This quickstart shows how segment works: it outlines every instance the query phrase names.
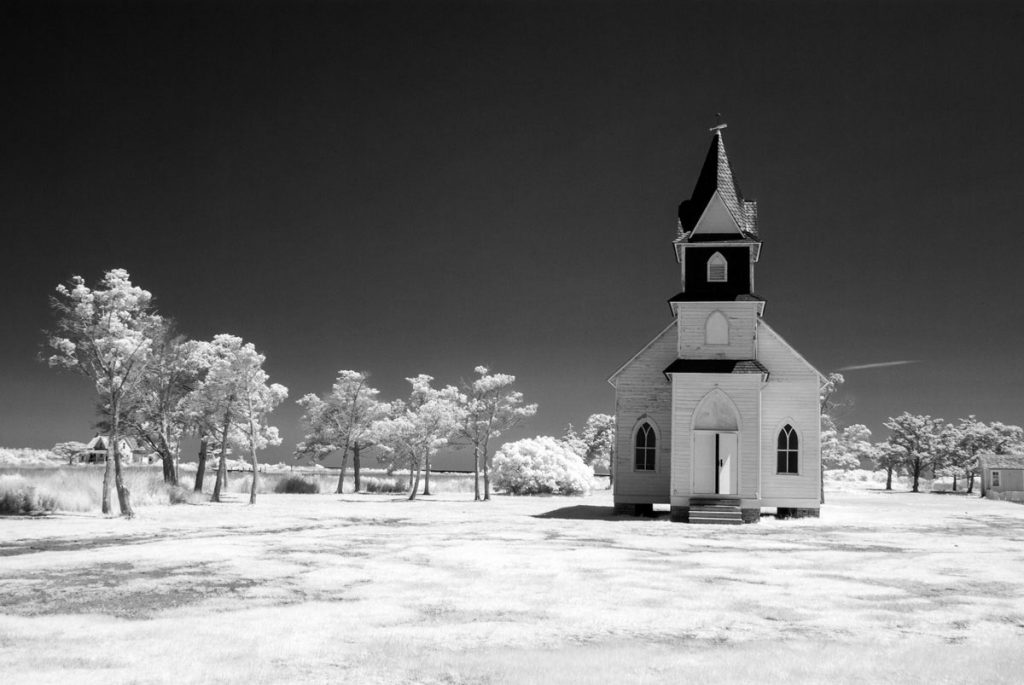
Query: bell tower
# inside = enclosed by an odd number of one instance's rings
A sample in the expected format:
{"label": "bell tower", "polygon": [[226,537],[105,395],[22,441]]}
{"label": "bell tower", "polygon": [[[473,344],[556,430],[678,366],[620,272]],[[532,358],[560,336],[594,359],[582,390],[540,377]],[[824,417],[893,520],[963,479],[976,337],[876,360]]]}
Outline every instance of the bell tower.
{"label": "bell tower", "polygon": [[702,168],[690,197],[678,206],[678,235],[674,242],[676,258],[681,267],[682,293],[671,301],[719,301],[754,299],[754,271],[761,245],[757,225],[757,202],[744,200],[734,177],[725,148],[722,133],[725,123],[711,128],[712,140]]}

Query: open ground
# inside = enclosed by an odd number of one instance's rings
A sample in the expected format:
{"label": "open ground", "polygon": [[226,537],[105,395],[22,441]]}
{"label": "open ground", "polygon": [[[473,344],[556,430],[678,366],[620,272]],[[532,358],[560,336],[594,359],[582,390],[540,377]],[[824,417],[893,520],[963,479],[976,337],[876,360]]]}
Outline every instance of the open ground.
{"label": "open ground", "polygon": [[454,493],[413,501],[385,495],[262,495],[254,508],[242,503],[142,507],[134,521],[83,514],[4,518],[0,527],[0,658],[5,682],[259,683],[268,682],[580,683],[585,682],[1020,682],[1024,665],[1024,506],[957,495],[890,493],[866,489],[830,493],[820,520],[774,520],[740,527],[694,526],[667,521],[613,516],[608,492],[581,498],[499,496],[490,503],[473,503],[470,494]]}

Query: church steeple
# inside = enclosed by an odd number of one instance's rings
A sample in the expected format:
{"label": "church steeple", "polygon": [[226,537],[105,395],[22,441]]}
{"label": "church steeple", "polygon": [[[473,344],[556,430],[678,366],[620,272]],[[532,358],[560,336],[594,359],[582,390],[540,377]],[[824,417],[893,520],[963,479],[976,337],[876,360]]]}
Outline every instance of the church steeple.
{"label": "church steeple", "polygon": [[737,229],[747,238],[757,239],[757,211],[756,202],[744,200],[736,180],[726,152],[722,132],[726,125],[721,124],[712,128],[712,140],[702,168],[690,197],[679,205],[678,213],[680,238],[692,238],[702,218],[716,199],[722,203],[735,223]]}
{"label": "church steeple", "polygon": [[[761,245],[757,227],[757,203],[744,199],[735,178],[725,147],[722,134],[725,123],[711,128],[712,140],[696,183],[689,199],[678,205],[678,235],[674,243],[677,260],[682,268],[682,298],[691,301],[698,300],[719,301],[725,299],[745,298],[760,299],[753,295],[754,265],[758,259]],[[678,296],[671,301],[680,301]]]}

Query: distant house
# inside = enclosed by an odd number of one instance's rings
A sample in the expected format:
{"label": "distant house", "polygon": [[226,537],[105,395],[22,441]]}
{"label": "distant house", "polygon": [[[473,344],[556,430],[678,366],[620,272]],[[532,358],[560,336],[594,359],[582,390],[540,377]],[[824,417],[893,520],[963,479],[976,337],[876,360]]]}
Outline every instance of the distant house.
{"label": "distant house", "polygon": [[1016,454],[1001,455],[991,454],[979,455],[981,475],[981,496],[992,499],[1009,500],[1024,503],[1024,455]]}
{"label": "distant house", "polygon": [[[109,436],[97,435],[88,442],[85,449],[76,455],[78,463],[104,463],[108,457],[110,440]],[[139,448],[134,439],[122,437],[118,441],[118,452],[125,463],[148,463],[149,459],[145,455],[145,451]]]}

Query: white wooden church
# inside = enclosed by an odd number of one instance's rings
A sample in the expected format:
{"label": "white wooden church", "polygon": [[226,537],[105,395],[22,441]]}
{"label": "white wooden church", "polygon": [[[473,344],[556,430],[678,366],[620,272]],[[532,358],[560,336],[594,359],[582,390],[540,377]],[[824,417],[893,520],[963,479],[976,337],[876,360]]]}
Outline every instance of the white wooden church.
{"label": "white wooden church", "polygon": [[818,516],[820,504],[820,420],[819,393],[824,377],[764,321],[765,300],[755,294],[755,269],[762,249],[756,203],[743,199],[730,166],[719,125],[712,130],[711,145],[691,197],[679,206],[678,234],[673,244],[681,275],[681,291],[669,300],[674,320],[608,380],[615,387],[617,432],[614,497],[617,512],[639,514],[650,512],[655,504],[669,504],[674,521],[733,523],[758,521],[762,508],[775,508],[779,516]]}

